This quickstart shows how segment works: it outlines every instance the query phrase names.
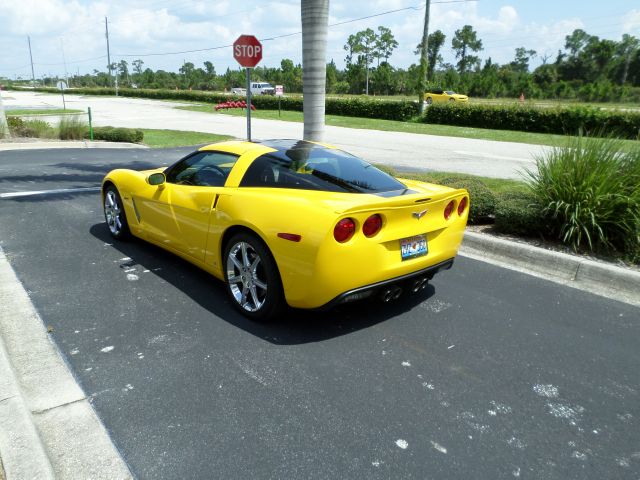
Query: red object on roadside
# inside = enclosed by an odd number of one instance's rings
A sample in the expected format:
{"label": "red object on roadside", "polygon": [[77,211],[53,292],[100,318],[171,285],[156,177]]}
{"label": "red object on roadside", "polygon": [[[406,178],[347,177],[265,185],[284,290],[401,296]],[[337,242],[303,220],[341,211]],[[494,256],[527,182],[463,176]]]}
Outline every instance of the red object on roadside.
{"label": "red object on roadside", "polygon": [[[236,101],[238,102],[230,101],[226,101],[228,102],[223,102],[218,104],[213,107],[215,111],[218,111],[223,109],[236,108],[243,108],[243,109],[247,108],[247,103],[244,101]],[[256,110],[255,106],[252,104],[250,108],[254,111]]]}

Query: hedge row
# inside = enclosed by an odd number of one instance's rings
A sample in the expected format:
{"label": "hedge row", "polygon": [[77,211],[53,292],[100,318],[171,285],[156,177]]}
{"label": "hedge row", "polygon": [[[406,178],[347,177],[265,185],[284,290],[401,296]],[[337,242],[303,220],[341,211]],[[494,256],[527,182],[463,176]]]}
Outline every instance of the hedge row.
{"label": "hedge row", "polygon": [[542,133],[575,135],[581,131],[596,136],[603,134],[613,134],[622,138],[635,139],[640,138],[640,113],[631,112],[604,110],[599,108],[578,106],[567,108],[539,108],[521,105],[510,106],[464,105],[435,104],[428,107],[419,121],[427,123],[506,130],[524,131]]}
{"label": "hedge row", "polygon": [[[144,136],[144,132],[138,129],[122,128],[108,126],[106,127],[93,127],[94,140],[98,140],[114,142],[142,143]],[[85,140],[89,138],[89,131],[87,130],[84,135]]]}
{"label": "hedge row", "polygon": [[[579,106],[572,107],[542,108],[522,105],[506,106],[442,104],[434,104],[427,108],[423,116],[419,117],[419,107],[416,102],[405,100],[382,100],[363,98],[327,98],[326,103],[326,114],[333,115],[405,121],[417,118],[424,123],[506,130],[575,135],[581,131],[596,136],[600,134],[613,134],[623,138],[635,139],[640,138],[640,113]],[[140,89],[123,88],[118,90],[120,95],[130,97],[192,101],[215,104],[231,100],[239,100],[240,97],[203,91]],[[274,110],[278,108],[278,97],[261,95],[252,97],[252,102],[257,109]],[[280,108],[289,111],[303,111],[303,101],[301,97],[280,97]],[[89,95],[115,95],[114,88],[81,88],[70,90],[71,93]],[[57,89],[41,87],[38,91],[57,93]]]}
{"label": "hedge row", "polygon": [[[326,99],[326,114],[335,115],[405,121],[417,116],[419,112],[417,103],[410,101],[386,101],[362,98],[347,98],[343,99]],[[243,97],[201,91],[140,89],[123,88],[118,90],[120,96],[156,99],[192,101],[215,104],[232,100],[239,100]],[[252,97],[252,103],[257,109],[272,110],[278,109],[279,97],[267,95],[257,95]],[[280,109],[290,111],[303,111],[303,102],[302,97],[280,97]],[[81,88],[71,90],[67,93],[86,95],[115,95],[115,90],[111,88]],[[56,88],[40,88],[36,90],[52,93],[60,93]]]}

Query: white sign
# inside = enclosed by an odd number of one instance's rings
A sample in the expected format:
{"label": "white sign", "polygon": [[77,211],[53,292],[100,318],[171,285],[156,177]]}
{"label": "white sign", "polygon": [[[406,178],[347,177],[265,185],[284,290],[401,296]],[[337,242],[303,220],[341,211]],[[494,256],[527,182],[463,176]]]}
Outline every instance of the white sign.
{"label": "white sign", "polygon": [[284,92],[284,88],[283,85],[275,85],[275,95],[278,96],[283,96]]}
{"label": "white sign", "polygon": [[67,89],[67,84],[63,81],[58,81],[57,84],[56,83],[58,89],[62,91],[66,89]]}

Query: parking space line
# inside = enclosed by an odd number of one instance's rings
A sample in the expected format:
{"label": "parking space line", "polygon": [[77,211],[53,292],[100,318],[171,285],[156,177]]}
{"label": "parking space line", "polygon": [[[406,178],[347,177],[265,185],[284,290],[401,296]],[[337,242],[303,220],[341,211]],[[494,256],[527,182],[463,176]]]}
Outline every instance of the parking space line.
{"label": "parking space line", "polygon": [[97,186],[93,187],[83,187],[63,189],[45,190],[34,191],[18,192],[9,192],[0,194],[0,198],[15,198],[32,196],[45,195],[51,195],[67,193],[87,192],[94,191],[100,191],[101,187]]}

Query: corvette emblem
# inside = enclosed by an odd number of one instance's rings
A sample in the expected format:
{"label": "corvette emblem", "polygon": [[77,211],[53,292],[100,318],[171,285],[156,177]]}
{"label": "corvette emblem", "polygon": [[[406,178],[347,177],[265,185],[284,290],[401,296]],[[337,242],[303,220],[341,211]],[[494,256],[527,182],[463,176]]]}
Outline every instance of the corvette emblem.
{"label": "corvette emblem", "polygon": [[425,210],[418,212],[413,212],[412,215],[415,218],[419,220],[420,219],[421,219],[427,212],[426,208]]}

